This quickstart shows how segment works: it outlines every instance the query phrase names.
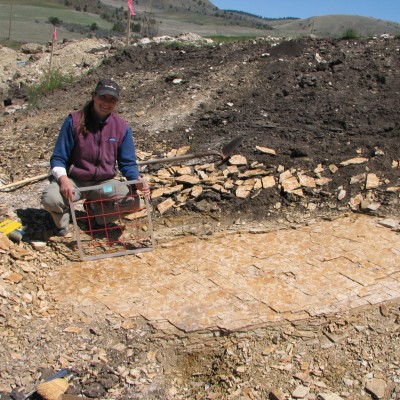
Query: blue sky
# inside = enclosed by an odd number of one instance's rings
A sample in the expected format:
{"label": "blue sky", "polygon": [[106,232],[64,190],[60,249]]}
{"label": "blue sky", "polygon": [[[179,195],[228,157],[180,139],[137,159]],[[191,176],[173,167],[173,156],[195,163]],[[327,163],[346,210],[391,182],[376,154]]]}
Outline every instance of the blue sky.
{"label": "blue sky", "polygon": [[398,22],[400,23],[400,0],[249,0],[245,1],[233,0],[209,0],[216,6],[221,9],[233,9],[248,12],[259,16],[275,18],[288,17],[309,18],[307,17],[335,14],[357,15]]}

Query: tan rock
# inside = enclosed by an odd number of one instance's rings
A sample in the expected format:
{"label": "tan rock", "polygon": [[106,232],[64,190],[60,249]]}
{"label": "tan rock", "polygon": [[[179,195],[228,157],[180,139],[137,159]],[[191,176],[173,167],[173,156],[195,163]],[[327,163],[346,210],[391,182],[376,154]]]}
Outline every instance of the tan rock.
{"label": "tan rock", "polygon": [[314,173],[319,174],[323,172],[324,170],[324,166],[323,168],[322,164],[320,164],[314,169]]}
{"label": "tan rock", "polygon": [[356,176],[351,177],[350,182],[350,184],[356,184],[365,181],[366,177],[366,173],[361,173],[363,174],[354,175]]}
{"label": "tan rock", "polygon": [[203,190],[202,186],[198,185],[193,187],[190,193],[194,198],[197,198],[203,191]]}
{"label": "tan rock", "polygon": [[316,185],[321,186],[325,185],[332,181],[332,179],[326,177],[322,177],[320,178],[315,180]]}
{"label": "tan rock", "polygon": [[214,184],[213,186],[212,184],[212,188],[219,192],[224,193],[229,193],[229,191],[225,189],[222,185],[218,184]]}
{"label": "tan rock", "polygon": [[13,244],[3,232],[0,232],[0,253],[6,253]]}
{"label": "tan rock", "polygon": [[157,176],[162,179],[163,178],[171,178],[172,176],[171,171],[167,169],[160,169],[159,171],[158,169]]}
{"label": "tan rock", "polygon": [[396,192],[400,191],[400,187],[396,186],[398,187],[389,187],[385,190],[388,192]]}
{"label": "tan rock", "polygon": [[169,210],[170,209],[174,206],[175,206],[175,202],[172,198],[168,198],[168,199],[157,205],[157,210],[162,214]]}
{"label": "tan rock", "polygon": [[198,170],[200,171],[197,171],[197,173],[200,179],[206,181],[208,178],[208,176],[206,172],[202,170]]}
{"label": "tan rock", "polygon": [[24,292],[21,296],[22,300],[26,302],[27,303],[33,303],[33,297],[30,293]]}
{"label": "tan rock", "polygon": [[136,155],[137,159],[142,160],[147,160],[151,158],[152,157],[152,153],[148,152],[145,152],[140,150],[136,150]]}
{"label": "tan rock", "polygon": [[399,168],[400,162],[400,160],[393,160],[392,163],[392,168]]}
{"label": "tan rock", "polygon": [[262,176],[267,174],[267,171],[266,171],[262,169],[251,169],[237,175],[240,178],[244,178],[256,176]]}
{"label": "tan rock", "polygon": [[254,184],[253,189],[254,190],[262,189],[263,185],[262,184],[262,180],[258,178],[259,179],[256,179]]}
{"label": "tan rock", "polygon": [[227,179],[229,180],[226,180],[223,186],[224,186],[224,188],[228,190],[233,188],[235,185],[232,179]]}
{"label": "tan rock", "polygon": [[235,193],[238,198],[247,198],[250,194],[252,187],[247,186],[243,185],[241,186],[240,186],[236,189],[236,193]]}
{"label": "tan rock", "polygon": [[347,193],[346,194],[346,190],[343,189],[339,191],[338,196],[339,197],[337,197],[339,201],[341,201],[345,198]]}
{"label": "tan rock", "polygon": [[372,201],[369,199],[365,199],[361,202],[360,207],[363,210],[375,211],[379,209],[381,207],[381,203]]}
{"label": "tan rock", "polygon": [[184,146],[177,149],[176,154],[177,155],[182,155],[187,154],[188,150],[189,152],[190,146]]}
{"label": "tan rock", "polygon": [[202,181],[204,183],[208,185],[220,184],[223,185],[224,181],[224,180],[214,176],[209,176],[208,178]]}
{"label": "tan rock", "polygon": [[169,151],[166,155],[166,157],[170,158],[171,157],[175,157],[177,154],[178,150],[177,149],[173,149]]}
{"label": "tan rock", "polygon": [[181,175],[191,175],[192,173],[192,168],[189,166],[177,166],[175,167],[171,167],[172,171],[176,174]]}
{"label": "tan rock", "polygon": [[247,179],[244,181],[244,185],[247,186],[251,186],[251,188],[254,188],[254,186],[256,183],[257,179],[255,178],[249,178],[251,179]]}
{"label": "tan rock", "polygon": [[177,201],[181,204],[185,203],[187,201],[188,195],[184,193],[181,193],[176,196]]}
{"label": "tan rock", "polygon": [[385,398],[385,393],[387,384],[385,380],[377,378],[374,378],[368,381],[367,382],[365,388],[367,392],[372,393],[374,397],[378,398],[376,399],[381,399]]}
{"label": "tan rock", "polygon": [[300,197],[304,197],[304,193],[302,189],[300,188],[298,189],[292,190],[291,193],[296,195]]}
{"label": "tan rock", "polygon": [[22,275],[19,274],[15,272],[10,272],[12,273],[7,273],[2,275],[3,278],[11,282],[16,284],[22,281],[23,278]]}
{"label": "tan rock", "polygon": [[266,147],[256,146],[256,149],[263,153],[271,155],[276,155],[276,151],[272,149]]}
{"label": "tan rock", "polygon": [[197,176],[187,175],[181,175],[183,176],[176,177],[175,180],[179,183],[194,185],[198,184],[200,181],[200,180]]}
{"label": "tan rock", "polygon": [[274,176],[266,176],[262,178],[262,185],[264,189],[269,188],[271,188],[275,186],[276,184]]}
{"label": "tan rock", "polygon": [[360,194],[356,195],[356,196],[351,198],[348,204],[349,204],[350,208],[356,210],[354,209],[358,209],[360,205],[363,200],[363,196]]}
{"label": "tan rock", "polygon": [[43,250],[43,249],[47,247],[47,243],[42,241],[38,241],[34,240],[36,241],[30,241],[30,244],[33,249],[37,251]]}
{"label": "tan rock", "polygon": [[372,173],[370,173],[367,175],[366,184],[366,189],[371,189],[379,187],[381,183],[379,178],[376,174]]}
{"label": "tan rock", "polygon": [[151,193],[151,198],[154,199],[166,195],[170,195],[180,191],[183,189],[183,185],[181,184],[179,185],[178,185],[167,187],[163,187],[156,189],[154,189]]}
{"label": "tan rock", "polygon": [[308,394],[310,390],[310,387],[302,385],[298,385],[293,391],[291,395],[292,395],[292,397],[301,399],[305,398]]}
{"label": "tan rock", "polygon": [[307,209],[312,212],[313,210],[314,212],[317,208],[317,204],[313,203],[308,203],[307,205]]}
{"label": "tan rock", "polygon": [[291,172],[289,171],[291,170],[287,170],[283,172],[282,172],[279,177],[279,183],[281,183],[288,179],[292,178],[293,177]]}
{"label": "tan rock", "polygon": [[234,174],[238,174],[239,172],[239,170],[237,166],[235,165],[231,165],[229,166],[223,170],[223,174],[226,178],[227,177]]}
{"label": "tan rock", "polygon": [[363,157],[357,157],[341,162],[340,165],[343,166],[353,165],[360,164],[368,162],[368,159]]}
{"label": "tan rock", "polygon": [[338,167],[334,164],[330,164],[329,167],[328,167],[331,173],[334,174],[338,171]]}
{"label": "tan rock", "polygon": [[282,183],[283,190],[288,193],[292,192],[300,187],[300,185],[296,177],[292,176],[291,178],[287,179],[285,179]]}
{"label": "tan rock", "polygon": [[130,221],[134,221],[132,220],[143,218],[147,216],[147,209],[143,209],[143,210],[138,211],[124,216],[124,219],[126,219]]}
{"label": "tan rock", "polygon": [[247,165],[247,160],[244,156],[240,155],[235,155],[231,157],[230,156],[229,163],[232,165]]}
{"label": "tan rock", "polygon": [[141,117],[145,115],[146,113],[145,111],[141,110],[136,112],[135,113],[135,114],[137,117]]}
{"label": "tan rock", "polygon": [[204,171],[211,172],[215,171],[215,163],[206,163],[208,164],[197,165],[194,167],[195,171]]}
{"label": "tan rock", "polygon": [[316,187],[315,179],[309,176],[305,175],[298,175],[299,182],[301,186],[305,187],[314,188]]}

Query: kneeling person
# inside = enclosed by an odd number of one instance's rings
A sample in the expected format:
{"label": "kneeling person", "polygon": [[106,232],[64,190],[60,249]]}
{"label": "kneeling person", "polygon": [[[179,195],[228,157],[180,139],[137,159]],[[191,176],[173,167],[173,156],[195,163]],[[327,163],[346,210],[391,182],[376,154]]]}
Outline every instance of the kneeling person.
{"label": "kneeling person", "polygon": [[[107,212],[114,207],[121,211],[127,210],[131,212],[140,207],[138,196],[130,196],[133,190],[126,185],[120,185],[120,181],[115,179],[117,172],[116,166],[127,180],[139,180],[134,190],[139,189],[145,196],[149,197],[150,191],[148,184],[140,178],[136,157],[134,141],[131,129],[125,121],[115,113],[120,93],[119,85],[112,80],[102,79],[97,84],[92,94],[91,100],[80,110],[70,113],[63,123],[50,160],[51,172],[50,182],[42,194],[41,203],[42,207],[51,214],[59,236],[67,235],[70,220],[69,209],[69,201],[78,201],[81,197],[81,193],[75,189],[102,184],[104,188],[112,188],[112,190],[87,190],[85,197],[94,208],[94,214],[98,215],[98,199],[103,201],[101,208],[105,209],[104,216],[95,218],[98,224],[102,224],[112,222],[118,219],[118,213],[112,214]],[[112,198],[121,199],[116,206],[113,202]]]}

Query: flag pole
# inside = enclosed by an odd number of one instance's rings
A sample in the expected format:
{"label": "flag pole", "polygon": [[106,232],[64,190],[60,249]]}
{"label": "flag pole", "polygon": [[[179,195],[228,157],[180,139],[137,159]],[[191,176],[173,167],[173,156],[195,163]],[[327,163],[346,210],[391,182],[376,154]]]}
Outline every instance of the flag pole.
{"label": "flag pole", "polygon": [[126,46],[129,46],[130,31],[131,27],[131,12],[128,6],[127,26],[127,31],[126,42]]}
{"label": "flag pole", "polygon": [[57,39],[56,27],[54,27],[53,35],[52,40],[51,47],[51,51],[49,65],[49,69],[48,78],[50,82],[51,77],[52,63],[54,48],[54,44]]}
{"label": "flag pole", "polygon": [[11,41],[11,34],[12,18],[12,12],[13,4],[13,0],[10,0],[10,8],[9,21],[9,25],[8,40]]}
{"label": "flag pole", "polygon": [[131,16],[136,14],[133,8],[132,4],[132,0],[128,0],[127,5],[128,3],[128,7],[127,26],[127,31],[126,42],[126,46],[130,45],[129,44],[130,35],[131,27]]}

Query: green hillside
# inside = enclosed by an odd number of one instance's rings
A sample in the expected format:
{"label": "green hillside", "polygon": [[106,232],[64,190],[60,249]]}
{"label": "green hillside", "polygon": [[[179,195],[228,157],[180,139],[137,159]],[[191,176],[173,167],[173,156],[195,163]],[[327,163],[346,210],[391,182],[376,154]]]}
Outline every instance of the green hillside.
{"label": "green hillside", "polygon": [[[70,31],[62,24],[57,29],[59,39],[65,38],[70,39],[87,37],[87,33],[80,33],[78,28],[83,27],[89,31],[91,26],[96,23],[99,28],[107,30],[112,29],[112,24],[106,21],[96,14],[76,11],[61,4],[55,0],[33,0],[29,1],[23,0],[0,0],[0,39],[6,39],[11,35],[11,40],[24,42],[28,41],[33,42],[44,42],[52,40],[53,25],[49,23],[49,18],[57,18],[64,23],[70,24]],[[11,18],[11,30],[10,27],[10,16]]]}

